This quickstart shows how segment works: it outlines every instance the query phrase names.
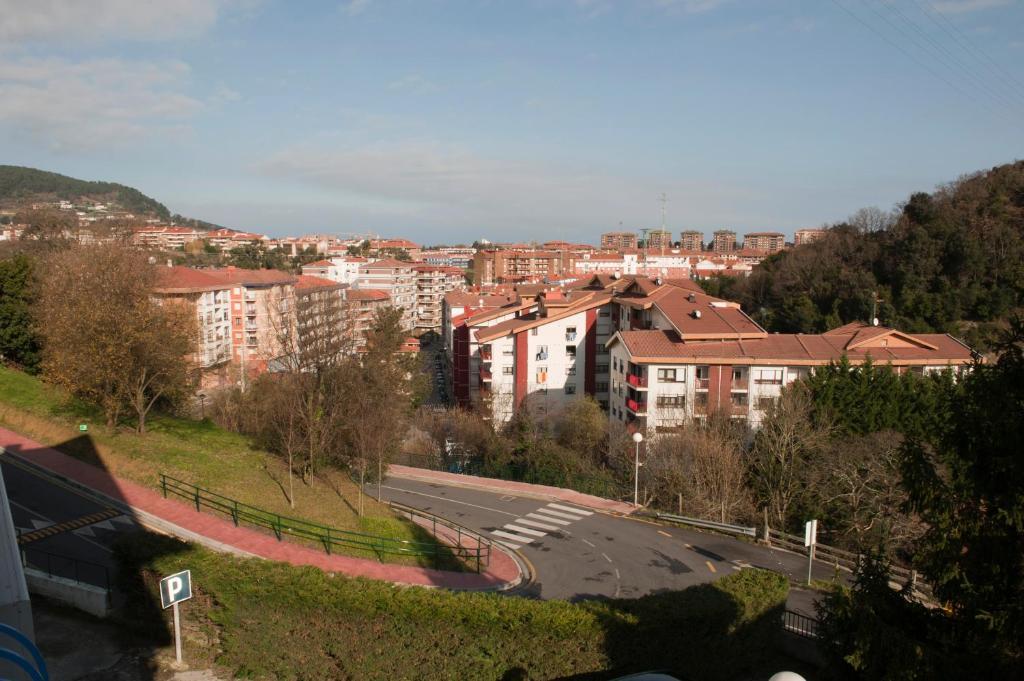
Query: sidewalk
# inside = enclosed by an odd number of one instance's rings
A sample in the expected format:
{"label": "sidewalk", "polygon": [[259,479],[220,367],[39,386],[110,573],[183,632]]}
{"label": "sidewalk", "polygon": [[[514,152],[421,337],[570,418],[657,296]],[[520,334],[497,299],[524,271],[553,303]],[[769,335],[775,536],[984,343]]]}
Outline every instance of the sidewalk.
{"label": "sidewalk", "polygon": [[381,563],[373,560],[328,554],[287,541],[282,541],[248,528],[236,526],[230,521],[209,513],[200,513],[187,504],[163,497],[159,492],[112,476],[102,469],[77,460],[8,430],[0,428],[0,450],[6,456],[26,462],[76,486],[98,493],[121,505],[129,507],[141,524],[217,550],[300,565],[316,566],[326,571],[408,585],[430,586],[461,590],[494,590],[512,588],[524,579],[516,559],[494,546],[489,567],[481,574],[451,572],[410,566]]}
{"label": "sidewalk", "polygon": [[595,510],[624,515],[631,515],[636,509],[632,504],[611,500],[566,489],[550,486],[465,475],[392,464],[388,468],[388,476],[393,477],[482,490],[545,500],[559,500]]}

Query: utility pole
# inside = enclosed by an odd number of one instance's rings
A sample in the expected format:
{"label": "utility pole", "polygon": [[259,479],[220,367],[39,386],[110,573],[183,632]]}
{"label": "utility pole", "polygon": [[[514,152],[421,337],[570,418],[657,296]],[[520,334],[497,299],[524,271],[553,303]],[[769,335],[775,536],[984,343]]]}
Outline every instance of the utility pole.
{"label": "utility pole", "polygon": [[664,257],[666,224],[666,205],[668,200],[666,193],[662,192],[659,197],[661,204],[661,229],[662,233],[661,244],[661,255]]}

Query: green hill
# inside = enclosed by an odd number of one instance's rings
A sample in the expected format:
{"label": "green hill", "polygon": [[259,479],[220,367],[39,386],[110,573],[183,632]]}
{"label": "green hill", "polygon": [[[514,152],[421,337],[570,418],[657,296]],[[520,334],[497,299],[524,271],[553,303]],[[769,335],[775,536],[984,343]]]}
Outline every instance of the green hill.
{"label": "green hill", "polygon": [[39,200],[67,200],[72,201],[83,198],[112,203],[134,213],[153,215],[162,219],[169,219],[170,213],[166,206],[133,188],[112,182],[86,181],[32,168],[6,165],[0,165],[0,204]]}

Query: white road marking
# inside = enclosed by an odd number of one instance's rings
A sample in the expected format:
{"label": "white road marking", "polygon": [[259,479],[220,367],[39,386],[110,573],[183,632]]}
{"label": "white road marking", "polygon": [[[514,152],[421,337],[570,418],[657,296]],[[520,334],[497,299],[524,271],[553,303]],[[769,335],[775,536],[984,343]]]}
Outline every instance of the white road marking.
{"label": "white road marking", "polygon": [[585,538],[581,538],[581,540],[589,546],[592,547],[596,547],[595,545],[586,539]]}
{"label": "white road marking", "polygon": [[121,515],[113,518],[111,520],[118,523],[130,525],[135,525],[134,521],[126,515]]}
{"label": "white road marking", "polygon": [[711,562],[712,561],[706,561],[706,564],[708,568],[712,573],[716,573],[717,571],[715,567]]}
{"label": "white road marking", "polygon": [[671,538],[672,535],[668,533],[661,530],[658,530],[657,532],[667,537]]}
{"label": "white road marking", "polygon": [[96,535],[88,525],[83,527],[72,530],[74,534],[81,536],[95,537]]}
{"label": "white road marking", "polygon": [[563,526],[568,526],[570,523],[567,521],[553,518],[535,513],[527,513],[525,517],[537,519]]}
{"label": "white road marking", "polygon": [[507,541],[498,541],[498,543],[514,550],[519,550],[520,546]]}
{"label": "white road marking", "polygon": [[[32,518],[30,521],[35,529],[37,530],[49,527],[55,524],[54,522],[35,519],[37,518]],[[13,504],[17,502],[11,502]]]}
{"label": "white road marking", "polygon": [[534,538],[514,534],[500,530],[496,530],[491,533],[493,535],[509,539],[520,544],[527,544],[533,542]]}
{"label": "white road marking", "polygon": [[516,532],[531,536],[542,537],[547,535],[547,533],[511,524],[506,524],[503,528]]}
{"label": "white road marking", "polygon": [[556,509],[585,516],[593,515],[593,512],[577,508],[565,506],[554,503],[551,503],[547,505],[550,508]]}
{"label": "white road marking", "polygon": [[610,563],[613,562],[611,558],[605,553],[600,554]]}
{"label": "white road marking", "polygon": [[547,508],[540,508],[542,509],[537,509],[537,513],[540,513],[553,516],[557,518],[562,518],[571,521],[576,521],[582,519],[578,516],[572,515],[563,512],[551,510]]}
{"label": "white road marking", "polygon": [[621,577],[620,572],[618,568],[615,568],[615,575],[617,580],[622,578]]}
{"label": "white road marking", "polygon": [[737,565],[732,565],[731,567],[732,569],[737,571],[741,571],[743,568]]}
{"label": "white road marking", "polygon": [[521,518],[514,522],[516,522],[522,525],[527,525],[551,531],[564,531],[557,526]]}
{"label": "white road marking", "polygon": [[94,524],[90,527],[104,529],[112,531],[116,531],[116,529],[109,520],[104,520]]}
{"label": "white road marking", "polygon": [[471,503],[448,498],[448,497],[439,496],[411,490],[386,486],[382,486],[385,489],[402,492],[426,497],[463,505],[503,514],[513,517],[518,517],[518,514]]}

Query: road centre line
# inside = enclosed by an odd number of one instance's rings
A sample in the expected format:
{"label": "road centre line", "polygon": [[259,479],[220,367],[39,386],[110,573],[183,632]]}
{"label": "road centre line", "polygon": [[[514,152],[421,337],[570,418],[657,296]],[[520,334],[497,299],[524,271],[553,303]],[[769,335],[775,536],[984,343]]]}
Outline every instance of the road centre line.
{"label": "road centre line", "polygon": [[591,543],[591,542],[584,538],[581,538],[581,540],[589,546],[595,548],[596,548],[595,544]]}
{"label": "road centre line", "polygon": [[660,530],[656,531],[660,534],[670,538],[672,537],[672,535],[664,531]]}
{"label": "road centre line", "polygon": [[613,562],[611,558],[605,553],[600,554],[606,559],[606,561],[610,563]]}
{"label": "road centre line", "polygon": [[412,490],[387,486],[382,487],[386,489],[417,495],[472,507],[493,512],[499,513],[513,517],[519,517],[518,514],[471,503],[448,498],[449,497],[438,496]]}
{"label": "road centre line", "polygon": [[708,568],[712,573],[716,573],[717,571],[715,567],[711,562],[712,561],[706,561],[706,564]]}
{"label": "road centre line", "polygon": [[565,506],[555,503],[551,503],[547,505],[550,508],[578,514],[584,516],[584,517],[588,516],[593,515],[593,512],[580,509],[572,507]]}
{"label": "road centre line", "polygon": [[557,519],[531,512],[526,514],[525,517],[537,519],[563,526],[568,526],[570,523],[564,520]]}

